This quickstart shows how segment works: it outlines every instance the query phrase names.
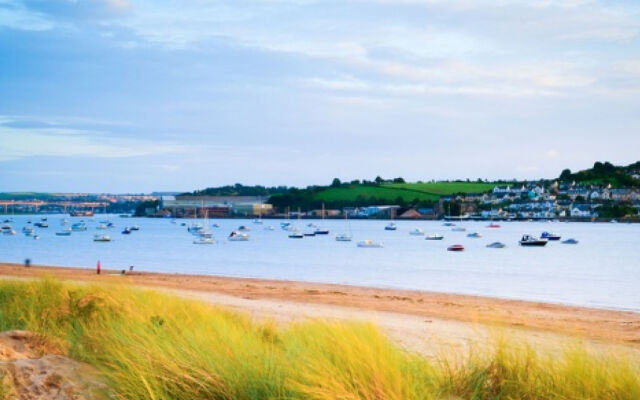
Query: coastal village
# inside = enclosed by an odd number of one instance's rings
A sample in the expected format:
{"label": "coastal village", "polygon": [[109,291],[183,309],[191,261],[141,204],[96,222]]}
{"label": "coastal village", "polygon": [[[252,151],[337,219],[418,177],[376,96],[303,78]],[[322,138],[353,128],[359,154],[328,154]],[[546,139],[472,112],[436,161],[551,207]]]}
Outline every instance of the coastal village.
{"label": "coastal village", "polygon": [[[634,221],[640,213],[640,190],[636,188],[613,188],[610,184],[604,185],[554,181],[550,183],[537,182],[497,185],[490,190],[479,193],[470,192],[441,196],[439,200],[428,206],[401,205],[397,204],[354,205],[346,207],[324,209],[325,218],[342,218],[345,214],[350,218],[447,219],[492,219],[501,220],[556,219],[589,220],[620,218]],[[270,196],[195,196],[187,194],[167,194],[155,193],[146,195],[118,195],[58,194],[46,200],[34,198],[28,199],[12,199],[0,201],[0,211],[6,214],[31,212],[48,213],[66,213],[72,210],[89,210],[93,212],[136,213],[143,216],[180,218],[201,217],[206,213],[210,218],[257,217],[292,217],[313,218],[322,216],[322,210],[292,207],[288,210],[278,210],[269,202]],[[612,214],[612,210],[619,210],[617,215]],[[620,210],[625,210],[625,215],[621,215]]]}

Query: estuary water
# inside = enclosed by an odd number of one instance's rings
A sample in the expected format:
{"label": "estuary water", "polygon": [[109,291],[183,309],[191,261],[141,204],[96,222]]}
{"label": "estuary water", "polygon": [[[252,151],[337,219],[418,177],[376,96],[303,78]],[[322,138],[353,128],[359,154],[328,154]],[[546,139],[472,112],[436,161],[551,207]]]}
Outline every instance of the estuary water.
{"label": "estuary water", "polygon": [[[107,269],[124,269],[134,264],[136,271],[146,271],[280,279],[421,290],[528,300],[640,312],[640,224],[532,222],[501,222],[498,229],[487,228],[488,222],[461,222],[467,232],[454,232],[440,221],[397,221],[397,231],[383,230],[388,221],[355,220],[348,223],[353,237],[353,242],[336,242],[335,235],[348,229],[343,220],[312,220],[290,221],[304,231],[312,231],[306,224],[313,222],[330,230],[330,234],[295,240],[279,227],[282,220],[264,220],[262,225],[249,220],[229,219],[209,220],[207,224],[219,223],[219,228],[210,228],[217,243],[210,245],[194,245],[194,238],[181,223],[190,224],[194,220],[180,220],[136,218],[121,218],[111,215],[97,215],[93,218],[67,218],[71,224],[83,220],[89,225],[86,232],[75,232],[69,237],[54,235],[62,229],[62,215],[47,215],[49,228],[35,228],[41,240],[25,236],[21,231],[28,221],[38,222],[42,216],[14,216],[11,225],[16,232],[14,236],[0,234],[0,262],[22,263],[28,257],[34,265],[94,267],[99,259]],[[517,244],[522,234],[540,235],[543,230],[561,234],[562,239],[575,238],[580,243],[572,246],[553,241],[543,248],[523,248]],[[248,242],[227,242],[227,235],[241,225],[250,227]],[[415,228],[444,235],[444,241],[431,241],[408,233]],[[383,242],[384,248],[357,248],[356,242],[366,239]],[[110,235],[114,241],[107,243],[93,242],[93,235],[102,233]],[[114,228],[98,231],[97,226],[101,220],[113,221]],[[502,241],[508,246],[502,249],[485,248],[487,244],[495,241]],[[446,250],[451,244],[464,244],[465,252],[451,252]],[[137,225],[141,229],[128,235],[121,234],[123,227]],[[468,238],[470,232],[480,232],[482,238]]]}

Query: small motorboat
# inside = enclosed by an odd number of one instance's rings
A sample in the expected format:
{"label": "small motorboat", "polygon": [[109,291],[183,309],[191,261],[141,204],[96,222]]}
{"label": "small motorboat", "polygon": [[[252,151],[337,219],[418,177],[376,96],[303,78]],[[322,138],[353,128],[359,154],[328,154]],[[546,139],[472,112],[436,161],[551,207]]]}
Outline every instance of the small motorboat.
{"label": "small motorboat", "polygon": [[541,234],[541,239],[545,239],[551,241],[557,241],[561,239],[561,236],[560,236],[556,234],[545,231]]}
{"label": "small motorboat", "polygon": [[72,232],[72,229],[68,228],[64,229],[55,233],[56,236],[70,236]]}
{"label": "small motorboat", "polygon": [[397,230],[397,227],[395,223],[391,222],[392,223],[387,224],[384,229],[389,231],[393,231]]}
{"label": "small motorboat", "polygon": [[287,236],[291,239],[302,239],[306,236],[303,233],[297,230],[294,230]]}
{"label": "small motorboat", "polygon": [[265,229],[266,230],[272,231],[275,230],[274,226],[270,225],[268,226],[266,226]]}
{"label": "small motorboat", "polygon": [[214,244],[214,240],[213,238],[205,237],[201,237],[196,239],[193,241],[193,244]]}
{"label": "small motorboat", "polygon": [[260,219],[254,219],[253,222],[255,224],[263,224],[263,221]]}
{"label": "small motorboat", "polygon": [[481,234],[477,232],[475,232],[467,234],[467,237],[472,238],[481,238],[482,236]]}
{"label": "small motorboat", "polygon": [[450,222],[447,222],[443,223],[443,226],[452,227],[450,226],[455,226],[455,223]]}
{"label": "small motorboat", "polygon": [[242,225],[240,227],[239,225],[238,231],[241,232],[246,232],[250,231],[250,228],[246,226]]}
{"label": "small motorboat", "polygon": [[218,223],[214,223],[213,225],[212,223],[212,227],[217,228],[221,227],[220,226]]}
{"label": "small motorboat", "polygon": [[131,229],[129,228],[124,228],[124,230],[120,233],[127,235],[131,233]]}
{"label": "small motorboat", "polygon": [[108,222],[106,226],[109,228],[113,228],[115,226],[112,222]]}
{"label": "small motorboat", "polygon": [[12,229],[7,229],[9,230],[4,229],[2,230],[3,234],[8,235],[12,235],[10,236],[16,235],[16,231]]}
{"label": "small motorboat", "polygon": [[107,229],[107,226],[104,224],[99,224],[96,228],[96,229],[103,230]]}
{"label": "small motorboat", "polygon": [[352,236],[348,234],[344,233],[342,234],[338,234],[335,238],[336,241],[349,242],[352,240]]}
{"label": "small motorboat", "polygon": [[34,235],[33,238],[35,240],[39,240],[40,238],[40,236],[38,235]]}
{"label": "small motorboat", "polygon": [[85,231],[87,230],[87,226],[84,222],[80,222],[78,223],[74,223],[71,228],[72,230],[77,232],[80,231]]}
{"label": "small motorboat", "polygon": [[111,237],[107,235],[94,235],[93,241],[96,242],[111,242]]}
{"label": "small motorboat", "polygon": [[330,231],[324,228],[319,228],[314,231],[314,233],[317,235],[328,235]]}
{"label": "small motorboat", "polygon": [[249,239],[249,235],[244,233],[237,233],[236,231],[232,231],[228,238],[229,241],[248,241]]}
{"label": "small motorboat", "polygon": [[140,227],[136,225],[134,225],[129,228],[132,231],[139,231],[140,229]]}
{"label": "small motorboat", "polygon": [[561,242],[564,244],[577,244],[580,242],[577,240],[572,238],[568,238],[570,239],[567,239]]}
{"label": "small motorboat", "polygon": [[316,233],[314,232],[304,232],[303,235],[306,236],[311,237],[315,237],[316,235]]}
{"label": "small motorboat", "polygon": [[312,223],[308,223],[307,226],[307,227],[316,228],[317,226],[316,224],[311,222]]}
{"label": "small motorboat", "polygon": [[521,240],[519,242],[520,246],[539,247],[545,246],[549,242],[545,239],[538,239],[531,235],[523,235]]}
{"label": "small motorboat", "polygon": [[492,222],[488,226],[487,224],[487,228],[498,228],[502,227],[498,224]]}
{"label": "small motorboat", "polygon": [[382,248],[383,246],[383,244],[379,242],[376,242],[372,240],[365,240],[357,243],[357,246],[363,248]]}
{"label": "small motorboat", "polygon": [[283,230],[287,230],[287,228],[292,224],[289,222],[281,222],[280,225]]}
{"label": "small motorboat", "polygon": [[48,228],[48,223],[46,221],[42,221],[40,222],[36,222],[34,225],[41,228]]}
{"label": "small motorboat", "polygon": [[446,249],[449,251],[464,251],[464,246],[460,244],[455,244],[450,246]]}
{"label": "small motorboat", "polygon": [[182,226],[186,226],[186,224],[187,223],[183,222],[179,225]]}
{"label": "small motorboat", "polygon": [[494,242],[492,243],[487,245],[486,247],[489,248],[503,248],[507,246],[504,243],[500,242]]}
{"label": "small motorboat", "polygon": [[418,228],[415,228],[409,232],[410,235],[417,236],[424,236],[425,234],[425,233],[422,229]]}
{"label": "small motorboat", "polygon": [[454,232],[465,232],[466,230],[466,228],[465,227],[461,227],[457,226],[450,229]]}
{"label": "small motorboat", "polygon": [[425,240],[441,240],[445,237],[444,236],[439,234],[433,233],[431,234],[426,235]]}

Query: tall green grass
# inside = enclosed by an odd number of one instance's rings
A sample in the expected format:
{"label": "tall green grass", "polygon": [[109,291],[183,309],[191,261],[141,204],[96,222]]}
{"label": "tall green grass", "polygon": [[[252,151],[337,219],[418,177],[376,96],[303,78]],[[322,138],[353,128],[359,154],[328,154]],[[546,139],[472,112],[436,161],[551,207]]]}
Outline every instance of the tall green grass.
{"label": "tall green grass", "polygon": [[372,324],[323,321],[300,323],[281,328],[272,322],[254,323],[246,316],[196,302],[123,287],[73,285],[46,280],[35,282],[0,282],[0,330],[25,329],[34,331],[73,357],[94,365],[102,372],[110,390],[109,397],[119,399],[344,399],[368,399],[640,399],[640,362],[615,352],[591,354],[580,346],[566,348],[562,354],[542,353],[520,343],[511,343],[499,340],[485,348],[475,348],[468,354],[431,360],[403,351],[387,340]]}

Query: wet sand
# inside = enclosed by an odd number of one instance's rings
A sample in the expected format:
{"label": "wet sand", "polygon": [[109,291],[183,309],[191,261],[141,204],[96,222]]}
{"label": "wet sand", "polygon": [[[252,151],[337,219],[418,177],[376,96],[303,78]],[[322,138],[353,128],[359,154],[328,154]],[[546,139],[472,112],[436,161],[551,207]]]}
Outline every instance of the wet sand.
{"label": "wet sand", "polygon": [[[417,291],[395,290],[353,286],[286,281],[209,276],[135,272],[121,276],[120,271],[103,270],[101,275],[97,275],[95,269],[34,266],[27,268],[19,264],[0,263],[0,276],[33,278],[49,276],[64,280],[119,283],[156,288],[170,289],[179,293],[202,297],[207,293],[239,300],[270,301],[280,305],[323,305],[325,310],[342,308],[351,310],[350,315],[374,315],[366,312],[374,312],[413,317],[421,321],[448,321],[495,327],[564,334],[587,339],[633,345],[640,345],[640,313],[586,308],[544,303]],[[277,306],[266,307],[277,311]]]}

